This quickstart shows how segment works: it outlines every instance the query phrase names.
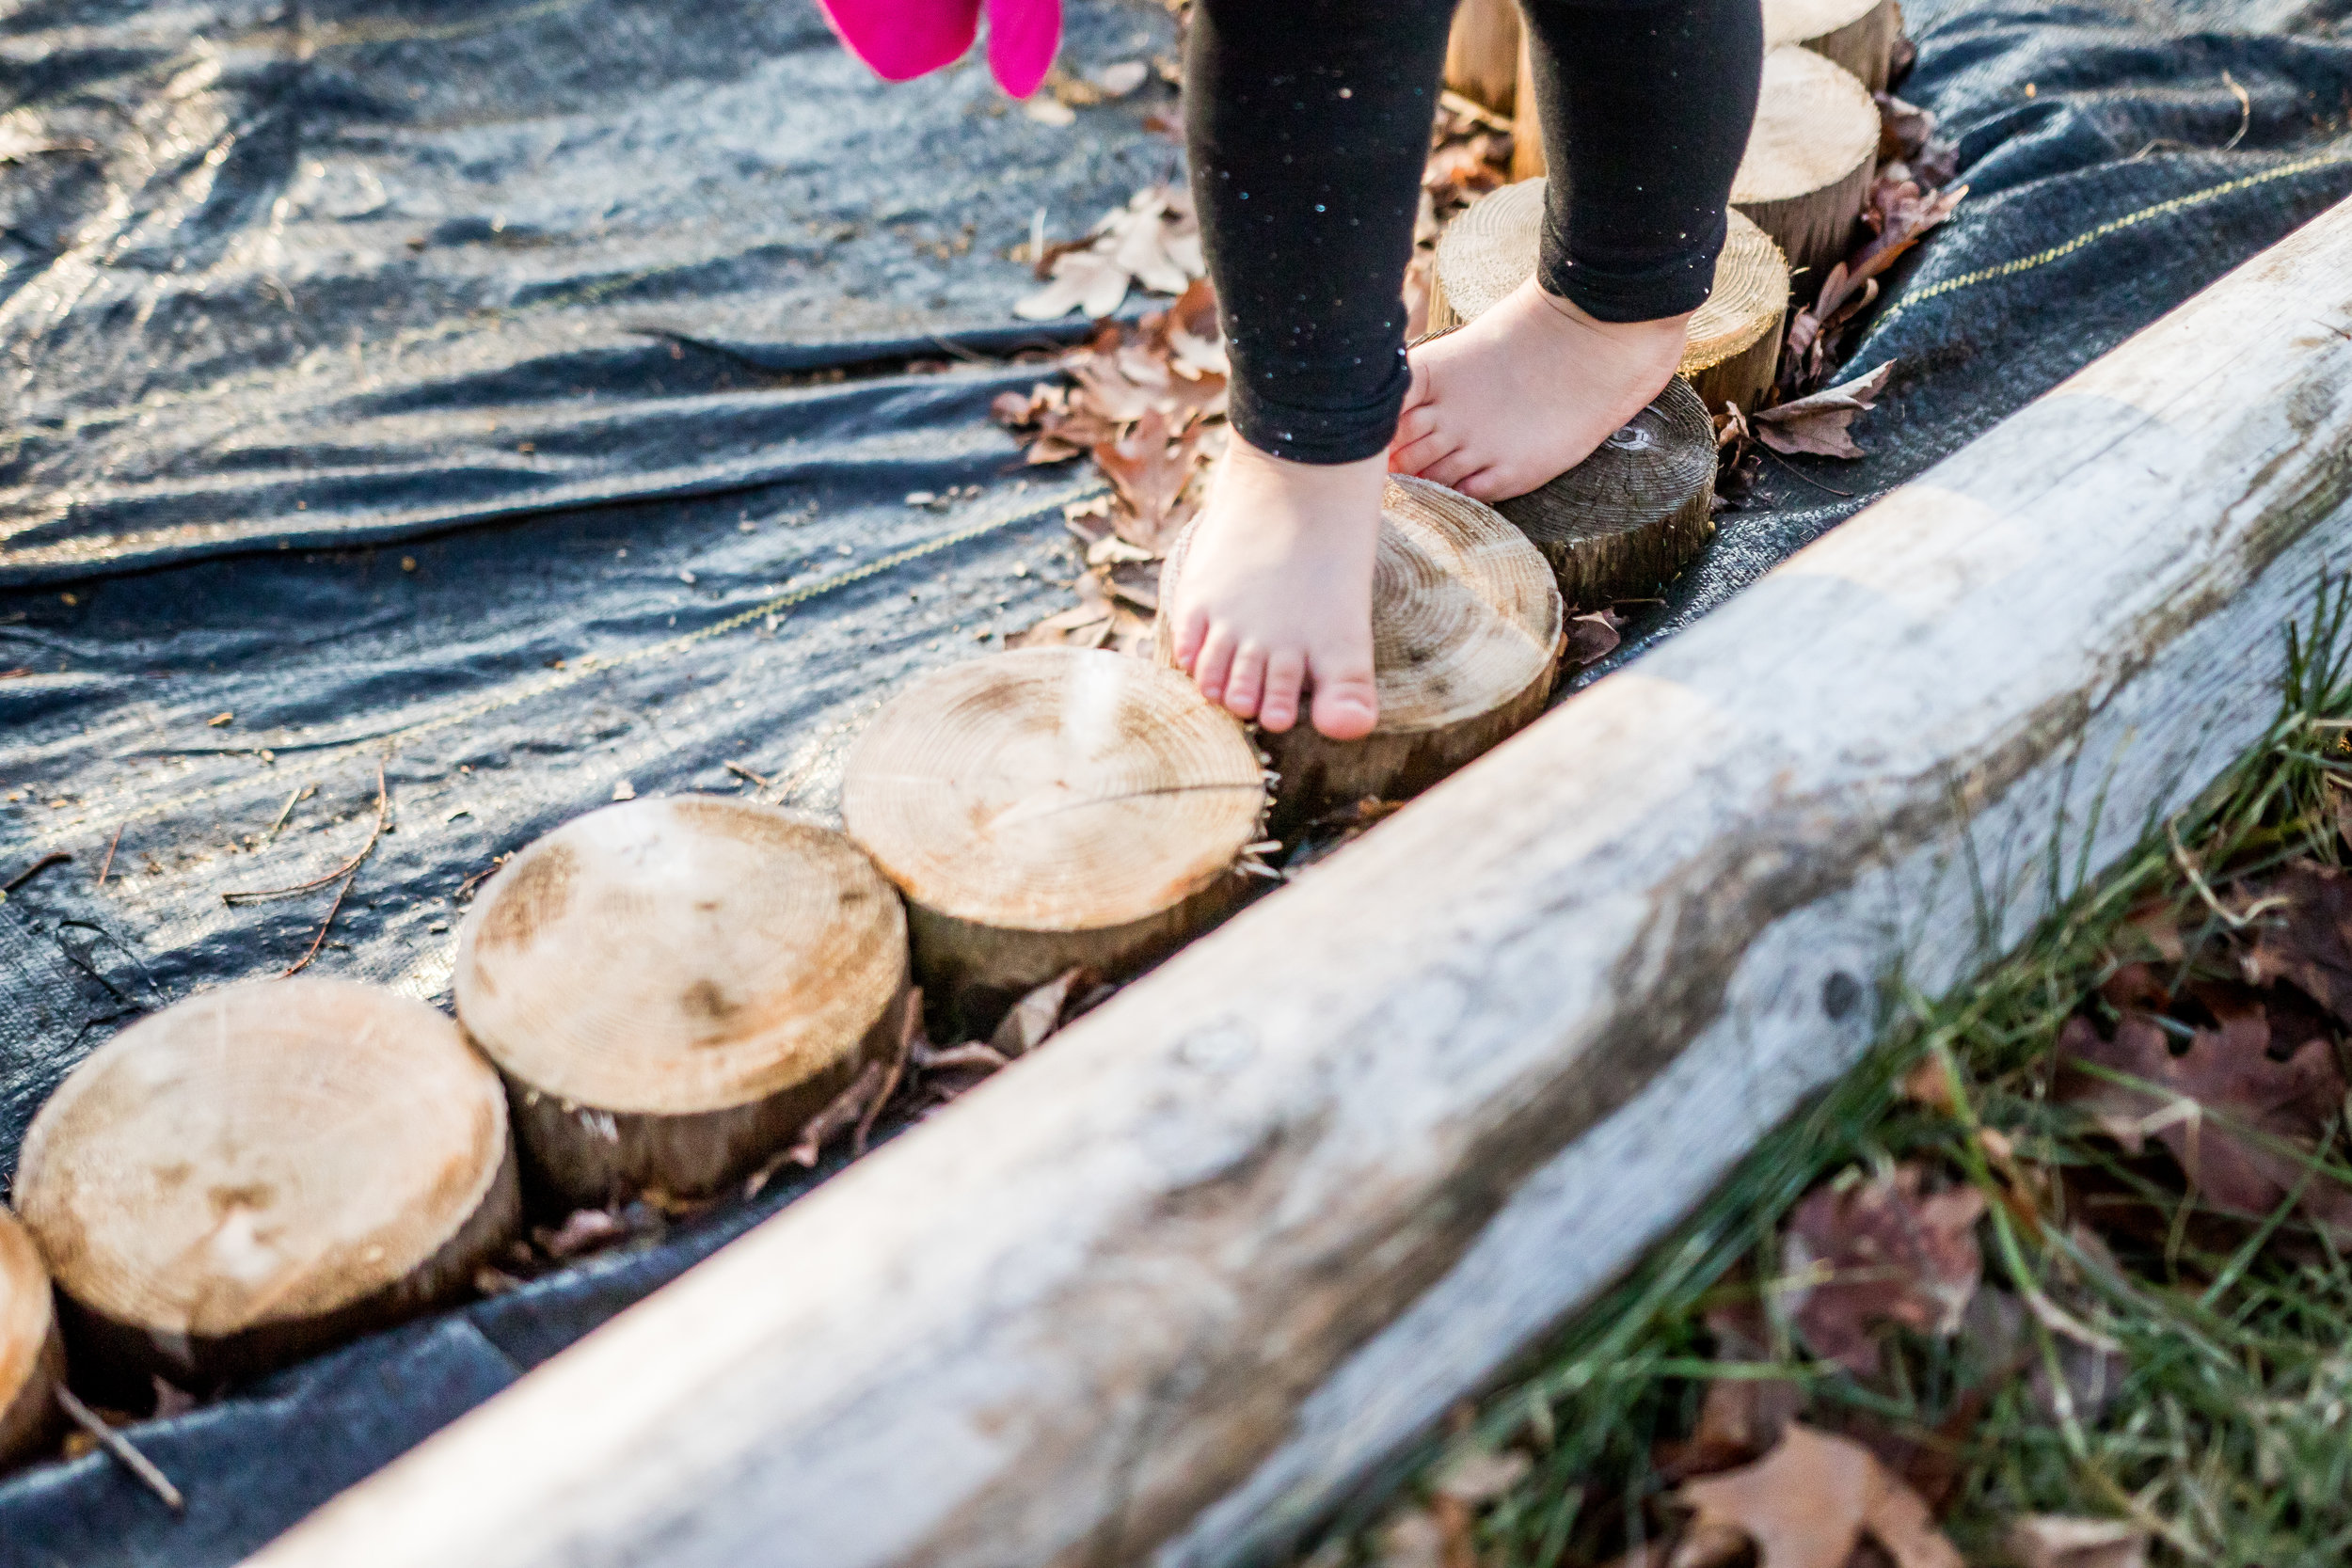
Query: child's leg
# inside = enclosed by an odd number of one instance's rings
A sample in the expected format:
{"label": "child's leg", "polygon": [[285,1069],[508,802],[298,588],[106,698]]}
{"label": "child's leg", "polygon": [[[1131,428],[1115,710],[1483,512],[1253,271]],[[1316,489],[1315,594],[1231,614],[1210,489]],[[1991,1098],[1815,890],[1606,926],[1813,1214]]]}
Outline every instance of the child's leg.
{"label": "child's leg", "polygon": [[1314,724],[1338,739],[1367,734],[1375,720],[1370,630],[1370,588],[1385,458],[1411,377],[1404,356],[1401,296],[1451,8],[1450,0],[1200,0],[1193,12],[1185,99],[1192,181],[1232,362],[1232,446],[1216,474],[1172,605],[1178,657],[1210,698],[1279,732],[1296,720],[1302,685],[1312,683]]}
{"label": "child's leg", "polygon": [[1664,386],[1680,361],[1688,316],[1706,297],[1724,236],[1727,196],[1750,132],[1760,75],[1762,40],[1759,0],[1621,0],[1612,5],[1524,0],[1540,117],[1552,172],[1546,230],[1535,277],[1474,323],[1415,352],[1413,393],[1400,426],[1391,466],[1495,500],[1534,489],[1581,460]]}

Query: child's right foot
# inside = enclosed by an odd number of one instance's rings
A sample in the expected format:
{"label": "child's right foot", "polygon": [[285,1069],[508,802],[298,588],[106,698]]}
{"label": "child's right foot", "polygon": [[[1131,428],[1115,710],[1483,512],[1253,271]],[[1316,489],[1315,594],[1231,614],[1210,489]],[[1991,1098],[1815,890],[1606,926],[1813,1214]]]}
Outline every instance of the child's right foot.
{"label": "child's right foot", "polygon": [[1331,739],[1353,740],[1372,732],[1377,718],[1371,628],[1371,590],[1385,477],[1383,457],[1333,466],[1301,464],[1262,452],[1234,436],[1218,464],[1170,603],[1176,660],[1210,700],[1273,733],[1286,731],[1299,718],[1302,691],[1311,688],[1313,727]]}

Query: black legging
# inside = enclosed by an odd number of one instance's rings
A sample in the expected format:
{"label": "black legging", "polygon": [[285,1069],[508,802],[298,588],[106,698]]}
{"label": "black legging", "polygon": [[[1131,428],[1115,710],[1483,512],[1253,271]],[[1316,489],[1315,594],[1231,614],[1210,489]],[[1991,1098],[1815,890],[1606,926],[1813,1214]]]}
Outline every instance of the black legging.
{"label": "black legging", "polygon": [[[1259,449],[1308,463],[1334,464],[1375,456],[1389,444],[1407,385],[1401,299],[1453,0],[1199,0],[1194,8],[1185,92],[1192,181],[1232,361],[1232,420],[1242,436]],[[1538,274],[1544,287],[1604,321],[1646,321],[1694,309],[1705,298],[1724,231],[1726,199],[1753,119],[1762,50],[1760,0],[1520,0],[1529,28],[1538,112],[1552,174]]]}

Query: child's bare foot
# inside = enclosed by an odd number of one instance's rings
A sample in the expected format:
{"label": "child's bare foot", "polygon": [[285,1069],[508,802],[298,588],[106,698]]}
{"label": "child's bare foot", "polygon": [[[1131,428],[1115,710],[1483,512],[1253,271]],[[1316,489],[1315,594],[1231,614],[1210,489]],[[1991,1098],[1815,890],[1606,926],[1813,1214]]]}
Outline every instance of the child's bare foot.
{"label": "child's bare foot", "polygon": [[1659,393],[1676,372],[1686,346],[1688,315],[1629,325],[1601,322],[1567,301],[1543,293],[1533,277],[1473,322],[1411,350],[1412,385],[1388,460],[1391,470],[1422,477],[1487,502],[1505,499],[1534,490],[1583,460]]}
{"label": "child's bare foot", "polygon": [[1274,733],[1288,730],[1299,716],[1302,689],[1311,688],[1313,726],[1330,739],[1355,739],[1372,732],[1377,717],[1370,618],[1372,584],[1385,474],[1380,457],[1338,466],[1305,465],[1262,452],[1235,436],[1230,440],[1190,542],[1170,607],[1176,660],[1210,700]]}

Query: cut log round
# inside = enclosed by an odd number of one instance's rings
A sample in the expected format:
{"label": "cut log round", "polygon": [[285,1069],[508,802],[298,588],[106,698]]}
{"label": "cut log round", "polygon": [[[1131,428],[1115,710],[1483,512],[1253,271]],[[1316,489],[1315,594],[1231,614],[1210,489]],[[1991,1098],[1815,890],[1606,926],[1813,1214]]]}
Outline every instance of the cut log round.
{"label": "cut log round", "polygon": [[[1372,798],[1398,800],[1422,790],[1490,749],[1539,714],[1549,692],[1565,636],[1565,610],[1549,564],[1523,534],[1486,505],[1423,480],[1396,475],[1387,484],[1375,574],[1373,625],[1379,719],[1372,736],[1341,743],[1319,735],[1304,716],[1286,733],[1260,735],[1277,775],[1275,823],[1283,829],[1323,809]],[[1189,531],[1178,540],[1163,568],[1161,603],[1169,603],[1191,543]],[[1163,665],[1174,664],[1172,626],[1164,615],[1155,629],[1155,651]]]}
{"label": "cut log round", "polygon": [[1566,605],[1585,610],[1654,594],[1679,574],[1711,537],[1715,446],[1711,424],[1694,391],[1678,379],[1590,457],[1537,490],[1501,503],[1497,509],[1530,539],[1551,564]]}
{"label": "cut log round", "polygon": [[1851,72],[1809,50],[1787,45],[1767,52],[1755,126],[1733,184],[1731,201],[1780,245],[1791,269],[1806,270],[1809,291],[1847,253],[1874,173],[1881,120],[1868,88]]}
{"label": "cut log round", "polygon": [[[1735,209],[1727,214],[1726,240],[1716,265],[1709,296],[1693,316],[1681,370],[1711,414],[1728,402],[1746,409],[1755,405],[1776,373],[1789,289],[1788,264],[1775,243]],[[1546,182],[1534,179],[1505,187],[1476,203],[1448,229],[1438,245],[1429,325],[1437,330],[1476,318],[1534,273],[1544,215]]]}
{"label": "cut log round", "polygon": [[337,1339],[382,1326],[469,1288],[476,1267],[513,1236],[520,1212],[502,1087],[449,1018],[425,1005],[373,987],[308,976],[230,987],[174,1006],[124,1030],[74,1069],[42,1108],[27,1132],[15,1188],[20,1214],[56,1276],[82,1374],[146,1393],[149,1371],[198,1388],[270,1369]]}
{"label": "cut log round", "polygon": [[32,1241],[11,1213],[0,1207],[0,1469],[38,1454],[55,1433],[56,1424],[54,1390],[65,1381],[64,1352],[50,1279]]}
{"label": "cut log round", "polygon": [[909,900],[916,966],[926,990],[964,1027],[982,1033],[1017,995],[1074,967],[1115,978],[1155,960],[1236,906],[1245,885],[1236,863],[1259,832],[1265,798],[1262,768],[1239,722],[1203,699],[1188,680],[1145,661],[1102,651],[1043,647],[978,658],[934,673],[884,705],[859,738],[846,761],[841,802],[847,829]]}
{"label": "cut log round", "polygon": [[1444,86],[1500,116],[1514,116],[1518,102],[1516,87],[1521,46],[1521,25],[1516,0],[1462,0],[1452,21],[1443,72]]}
{"label": "cut log round", "polygon": [[1765,0],[1763,9],[1766,48],[1793,45],[1814,52],[1844,68],[1874,92],[1887,88],[1895,48],[1902,33],[1902,15],[1898,0]]}
{"label": "cut log round", "polygon": [[898,1048],[909,979],[905,918],[898,899],[864,854],[839,833],[750,801],[688,795],[612,805],[573,820],[528,847],[487,885],[461,928],[453,985],[460,1022],[509,1081],[520,1142],[534,1173],[569,1202],[596,1205],[646,1190],[678,1197],[705,1195],[755,1168],[873,1061]]}

